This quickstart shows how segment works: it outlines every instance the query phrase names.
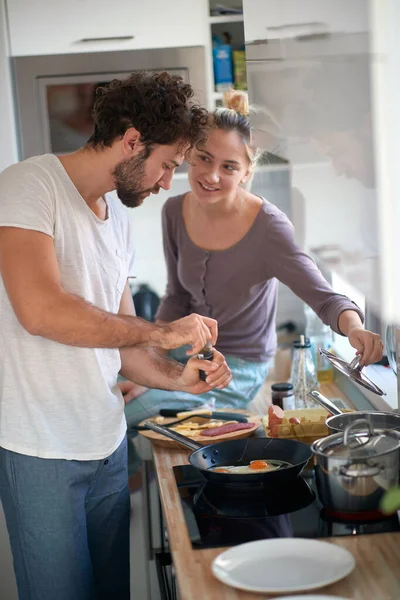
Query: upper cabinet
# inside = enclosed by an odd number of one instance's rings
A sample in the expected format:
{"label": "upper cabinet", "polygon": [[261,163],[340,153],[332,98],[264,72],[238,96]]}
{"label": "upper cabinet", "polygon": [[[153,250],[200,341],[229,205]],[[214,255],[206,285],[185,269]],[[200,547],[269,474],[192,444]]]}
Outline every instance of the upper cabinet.
{"label": "upper cabinet", "polygon": [[[244,0],[245,16],[245,33],[246,43],[262,40],[282,39],[295,37],[314,36],[332,33],[344,33],[364,31],[368,29],[367,11],[361,11],[366,0],[337,0],[333,2],[321,0]],[[360,13],[364,13],[364,17],[360,19]]]}
{"label": "upper cabinet", "polygon": [[16,56],[26,56],[50,54],[64,54],[103,51],[206,45],[208,39],[208,0],[173,0],[169,2],[162,0],[115,0],[111,2],[103,0],[24,0],[8,0],[7,6],[11,46],[11,55]]}

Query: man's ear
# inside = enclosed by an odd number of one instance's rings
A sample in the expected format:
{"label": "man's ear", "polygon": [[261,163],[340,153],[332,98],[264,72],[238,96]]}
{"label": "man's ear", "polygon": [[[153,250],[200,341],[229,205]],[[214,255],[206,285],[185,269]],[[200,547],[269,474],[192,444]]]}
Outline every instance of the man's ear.
{"label": "man's ear", "polygon": [[122,142],[122,146],[124,155],[128,158],[138,153],[140,146],[140,133],[133,127],[129,127],[126,131],[123,137]]}

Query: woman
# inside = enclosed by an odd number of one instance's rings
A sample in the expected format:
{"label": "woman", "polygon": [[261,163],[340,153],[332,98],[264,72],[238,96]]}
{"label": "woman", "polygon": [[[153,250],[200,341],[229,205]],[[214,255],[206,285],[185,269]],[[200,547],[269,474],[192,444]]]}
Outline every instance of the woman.
{"label": "woman", "polygon": [[[250,143],[250,126],[246,94],[234,91],[228,102],[236,108],[219,108],[210,116],[208,137],[203,146],[192,150],[189,171],[190,192],[180,196],[169,198],[163,208],[163,229],[164,249],[168,272],[167,289],[157,315],[158,320],[169,322],[194,312],[216,318],[220,327],[216,348],[224,354],[232,373],[232,381],[227,388],[196,397],[178,392],[147,390],[126,406],[127,421],[130,426],[159,411],[160,405],[170,406],[172,401],[209,401],[212,396],[217,407],[245,408],[258,392],[266,377],[269,363],[276,350],[275,322],[277,306],[278,280],[285,284],[317,313],[319,317],[337,333],[347,336],[350,343],[362,357],[361,364],[365,365],[381,360],[383,345],[378,335],[364,329],[362,311],[347,298],[334,292],[311,259],[294,243],[292,223],[276,206],[246,190],[245,186],[251,177],[257,156]],[[123,382],[121,386],[127,402],[138,394],[131,382]]]}

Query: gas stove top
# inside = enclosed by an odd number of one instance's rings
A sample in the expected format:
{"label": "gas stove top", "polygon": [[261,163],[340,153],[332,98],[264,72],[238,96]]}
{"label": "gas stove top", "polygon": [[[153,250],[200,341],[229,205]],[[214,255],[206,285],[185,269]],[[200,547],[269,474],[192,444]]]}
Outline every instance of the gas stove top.
{"label": "gas stove top", "polygon": [[377,518],[368,521],[340,518],[326,513],[318,498],[313,470],[303,471],[302,475],[290,482],[285,482],[268,490],[247,491],[238,491],[205,483],[195,468],[189,465],[173,467],[174,474],[190,538],[193,548],[226,547],[261,539],[285,537],[325,538],[337,536],[357,535],[400,531],[400,523],[399,514],[386,518]]}

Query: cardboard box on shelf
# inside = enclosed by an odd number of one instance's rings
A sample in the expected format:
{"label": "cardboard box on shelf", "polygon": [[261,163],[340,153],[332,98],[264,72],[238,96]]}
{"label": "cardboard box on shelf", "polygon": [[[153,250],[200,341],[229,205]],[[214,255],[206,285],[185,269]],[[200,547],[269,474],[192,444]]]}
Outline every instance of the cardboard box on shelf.
{"label": "cardboard box on shelf", "polygon": [[244,50],[233,50],[233,61],[234,81],[234,85],[236,89],[243,90],[247,90],[246,62],[246,56]]}

